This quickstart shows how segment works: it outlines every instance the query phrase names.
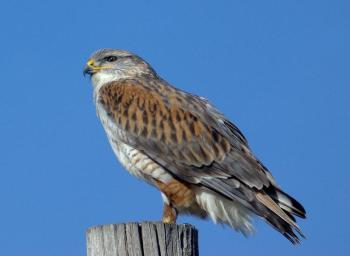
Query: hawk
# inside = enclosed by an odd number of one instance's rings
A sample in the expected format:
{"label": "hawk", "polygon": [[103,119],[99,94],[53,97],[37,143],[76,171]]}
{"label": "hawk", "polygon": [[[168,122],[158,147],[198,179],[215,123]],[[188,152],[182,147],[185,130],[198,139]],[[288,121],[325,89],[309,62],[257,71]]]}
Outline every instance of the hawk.
{"label": "hawk", "polygon": [[94,100],[98,116],[102,123],[113,151],[123,166],[132,174],[159,189],[164,203],[162,221],[166,223],[175,223],[178,214],[189,214],[204,218],[209,217],[216,223],[225,224],[246,235],[253,232],[251,221],[252,216],[259,216],[272,226],[294,244],[301,242],[299,237],[304,237],[293,216],[305,218],[306,212],[301,204],[282,190],[276,183],[271,173],[253,154],[243,133],[219,111],[204,98],[186,92],[174,87],[160,77],[148,63],[138,56],[128,51],[113,49],[102,49],[92,54],[84,69],[84,74],[90,75],[94,91]]}

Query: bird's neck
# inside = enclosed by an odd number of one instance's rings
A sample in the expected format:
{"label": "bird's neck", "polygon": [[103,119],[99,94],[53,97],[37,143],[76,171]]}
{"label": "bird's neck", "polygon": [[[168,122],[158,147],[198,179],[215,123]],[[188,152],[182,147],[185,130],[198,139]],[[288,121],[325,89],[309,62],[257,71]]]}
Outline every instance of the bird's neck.
{"label": "bird's neck", "polygon": [[92,78],[91,78],[94,91],[94,97],[95,99],[100,89],[105,85],[112,82],[125,79],[129,79],[132,77],[131,76],[123,72],[104,73],[100,72],[102,73],[97,73],[92,76]]}
{"label": "bird's neck", "polygon": [[130,78],[128,75],[121,72],[117,72],[113,73],[97,73],[92,76],[92,84],[94,88],[95,92],[97,89],[97,91],[105,84],[122,79],[125,79]]}
{"label": "bird's neck", "polygon": [[138,77],[145,77],[152,76],[152,78],[156,78],[158,77],[154,74],[148,74],[141,72],[135,73],[115,72],[113,73],[97,73],[95,74],[91,77],[93,89],[94,90],[93,94],[95,101],[98,97],[98,95],[100,90],[103,86],[108,84],[112,82],[119,81],[127,79],[134,79]]}

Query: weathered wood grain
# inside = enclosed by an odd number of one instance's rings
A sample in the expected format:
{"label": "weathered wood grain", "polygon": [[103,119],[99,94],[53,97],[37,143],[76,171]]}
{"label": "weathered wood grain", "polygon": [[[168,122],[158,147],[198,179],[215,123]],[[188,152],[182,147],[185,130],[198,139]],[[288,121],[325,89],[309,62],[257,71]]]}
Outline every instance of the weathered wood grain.
{"label": "weathered wood grain", "polygon": [[90,256],[198,256],[198,232],[194,227],[188,224],[164,224],[160,222],[144,222],[140,223],[111,224],[98,226],[87,229],[87,255]]}

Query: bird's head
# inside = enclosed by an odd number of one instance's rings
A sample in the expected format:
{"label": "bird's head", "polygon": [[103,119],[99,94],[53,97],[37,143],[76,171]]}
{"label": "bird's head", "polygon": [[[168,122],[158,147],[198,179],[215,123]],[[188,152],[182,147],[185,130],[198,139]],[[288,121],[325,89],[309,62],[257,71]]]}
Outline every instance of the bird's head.
{"label": "bird's head", "polygon": [[130,52],[122,50],[114,49],[103,49],[97,51],[91,55],[84,68],[84,75],[90,75],[94,86],[98,86],[99,84],[103,84],[120,79],[134,78],[134,77],[142,75],[155,75],[155,73],[151,66],[138,56]]}

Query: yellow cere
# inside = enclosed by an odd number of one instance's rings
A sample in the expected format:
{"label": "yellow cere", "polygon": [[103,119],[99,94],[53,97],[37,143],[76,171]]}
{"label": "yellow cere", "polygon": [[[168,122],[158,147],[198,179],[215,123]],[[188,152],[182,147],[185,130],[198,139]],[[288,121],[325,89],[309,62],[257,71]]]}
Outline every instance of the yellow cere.
{"label": "yellow cere", "polygon": [[93,66],[94,63],[92,59],[90,59],[89,61],[88,59],[87,65],[89,66]]}
{"label": "yellow cere", "polygon": [[109,69],[112,67],[106,66],[104,67],[100,66],[96,66],[94,65],[94,61],[91,59],[90,58],[87,62],[87,65],[92,68],[94,69],[92,70],[100,70],[105,69]]}

